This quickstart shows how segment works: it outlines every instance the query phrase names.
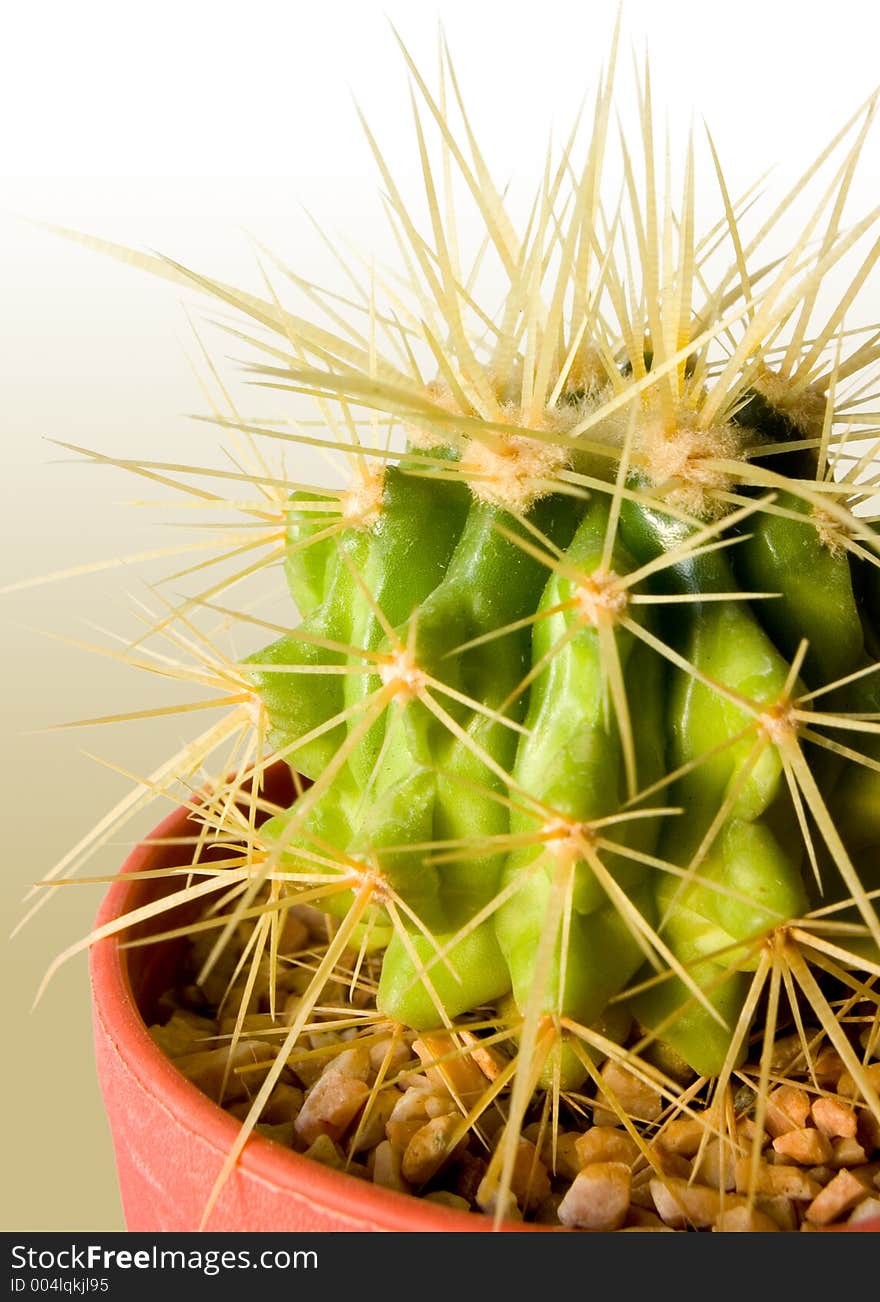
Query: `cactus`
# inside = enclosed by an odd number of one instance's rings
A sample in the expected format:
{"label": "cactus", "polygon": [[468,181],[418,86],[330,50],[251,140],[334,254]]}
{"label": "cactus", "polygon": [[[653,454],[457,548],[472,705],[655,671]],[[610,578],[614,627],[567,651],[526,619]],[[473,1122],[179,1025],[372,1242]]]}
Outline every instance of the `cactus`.
{"label": "cactus", "polygon": [[[880,349],[872,332],[847,329],[847,315],[880,256],[880,242],[860,250],[874,217],[844,228],[842,206],[874,107],[863,107],[816,161],[817,176],[841,148],[844,157],[781,258],[767,252],[780,218],[795,211],[803,190],[796,185],[754,237],[745,232],[748,199],[731,200],[714,154],[723,217],[699,238],[693,141],[686,150],[680,196],[659,184],[648,76],[640,87],[641,138],[621,140],[626,184],[612,218],[601,178],[612,122],[613,55],[599,88],[584,163],[575,167],[573,138],[546,172],[520,235],[466,125],[462,145],[442,107],[455,76],[444,53],[444,96],[436,98],[407,54],[431,234],[419,230],[368,129],[409,276],[410,301],[374,270],[353,319],[335,330],[284,311],[272,285],[262,300],[162,260],[105,249],[213,296],[252,322],[234,333],[256,352],[250,374],[265,386],[315,398],[325,427],[320,435],[222,416],[252,457],[242,473],[264,497],[249,510],[287,577],[291,620],[259,645],[259,620],[237,613],[255,648],[237,664],[197,643],[190,622],[240,575],[219,582],[157,621],[233,709],[156,778],[164,792],[231,740],[238,776],[217,778],[200,806],[207,834],[238,841],[204,974],[245,923],[251,929],[235,975],[249,993],[261,963],[275,981],[283,920],[305,903],[328,917],[328,940],[290,1024],[279,1021],[278,1055],[251,1105],[230,1168],[332,984],[370,980],[375,1012],[351,1027],[445,1033],[463,1054],[465,1033],[499,1049],[507,1087],[461,1106],[462,1134],[503,1098],[503,1127],[488,1164],[485,1206],[505,1211],[522,1127],[590,1095],[609,1060],[657,1086],[672,1116],[701,1090],[718,1127],[747,1059],[759,1094],[774,1085],[773,1039],[792,1027],[808,1064],[827,1043],[839,1054],[862,1106],[880,1119],[877,1077],[866,1065],[876,1046],[880,941],[880,548],[869,505],[880,467],[870,414],[861,415]],[[352,479],[343,487],[287,481],[270,473],[261,450],[274,439],[345,452]],[[472,269],[428,147],[428,126],[438,134],[444,169],[475,200],[483,246]],[[290,766],[297,797],[283,808],[260,796],[260,775],[281,761]],[[478,300],[479,261],[488,252],[506,289],[498,312]],[[846,1026],[853,1011],[876,1022],[866,1050]],[[845,282],[816,325],[821,291],[841,271]]]}

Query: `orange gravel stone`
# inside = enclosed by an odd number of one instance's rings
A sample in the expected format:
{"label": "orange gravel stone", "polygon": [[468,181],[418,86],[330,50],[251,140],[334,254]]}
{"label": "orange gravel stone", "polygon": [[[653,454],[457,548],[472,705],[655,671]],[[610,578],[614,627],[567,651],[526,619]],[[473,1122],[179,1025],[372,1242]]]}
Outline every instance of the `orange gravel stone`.
{"label": "orange gravel stone", "polygon": [[717,1138],[712,1138],[705,1145],[695,1164],[694,1173],[698,1182],[728,1191],[736,1187],[736,1155],[731,1144],[727,1142],[723,1143]]}
{"label": "orange gravel stone", "polygon": [[547,1170],[540,1158],[534,1145],[525,1139],[521,1139],[517,1149],[511,1183],[512,1189],[518,1204],[523,1211],[533,1210],[551,1194],[551,1184]]}
{"label": "orange gravel stone", "polygon": [[[754,1193],[778,1195],[803,1201],[812,1201],[820,1192],[822,1187],[817,1180],[796,1166],[788,1165],[770,1165],[762,1161],[758,1166]],[[750,1174],[750,1160],[747,1158],[738,1160],[736,1170],[737,1188],[738,1192],[745,1193],[749,1191]]]}
{"label": "orange gravel stone", "polygon": [[774,1219],[754,1207],[744,1206],[735,1206],[724,1210],[720,1213],[713,1227],[714,1232],[781,1232],[780,1227]]}
{"label": "orange gravel stone", "polygon": [[616,1127],[594,1126],[576,1139],[575,1145],[580,1169],[594,1162],[623,1162],[631,1166],[640,1153],[639,1147],[633,1138],[625,1131]]}
{"label": "orange gravel stone", "polygon": [[797,1087],[783,1085],[772,1091],[769,1097],[765,1122],[767,1131],[773,1139],[787,1131],[803,1128],[810,1117],[810,1099],[805,1090]]}
{"label": "orange gravel stone", "polygon": [[674,1228],[683,1229],[690,1227],[707,1228],[713,1226],[723,1210],[744,1204],[744,1200],[734,1195],[727,1195],[703,1185],[691,1184],[687,1179],[673,1178],[651,1180],[650,1189],[656,1209],[664,1223]]}
{"label": "orange gravel stone", "polygon": [[455,1116],[448,1114],[430,1120],[413,1135],[404,1151],[401,1170],[404,1178],[411,1183],[417,1185],[424,1184],[434,1176],[443,1164],[450,1152],[454,1132],[459,1122]]}
{"label": "orange gravel stone", "polygon": [[425,1068],[428,1079],[440,1087],[444,1087],[467,1107],[471,1106],[485,1090],[486,1078],[473,1059],[449,1034],[430,1034],[415,1040],[412,1046]]}
{"label": "orange gravel stone", "polygon": [[645,1121],[653,1121],[659,1118],[663,1110],[663,1100],[658,1088],[641,1080],[637,1075],[608,1058],[601,1070],[602,1082],[607,1091],[606,1106],[608,1111],[613,1112],[615,1101],[628,1116]]}
{"label": "orange gravel stone", "polygon": [[[847,1071],[840,1078],[837,1085],[838,1092],[844,1097],[859,1098],[862,1094],[862,1088]],[[865,1076],[874,1090],[880,1092],[880,1060],[864,1068]]]}
{"label": "orange gravel stone", "polygon": [[832,1153],[828,1164],[835,1168],[848,1167],[856,1167],[865,1163],[867,1156],[863,1147],[855,1137],[844,1136],[833,1141],[832,1146]]}
{"label": "orange gravel stone", "polygon": [[676,1117],[669,1121],[658,1133],[657,1140],[666,1150],[690,1158],[696,1154],[706,1132],[705,1123],[697,1117]]}
{"label": "orange gravel stone", "polygon": [[855,1137],[857,1128],[857,1118],[854,1108],[836,1098],[828,1097],[821,1097],[814,1100],[811,1107],[812,1119],[819,1130],[831,1137]]}
{"label": "orange gravel stone", "polygon": [[868,1196],[869,1191],[866,1184],[848,1171],[842,1170],[817,1194],[805,1211],[805,1219],[813,1225],[828,1225],[850,1211]]}
{"label": "orange gravel stone", "polygon": [[574,1179],[585,1163],[581,1161],[578,1148],[579,1142],[583,1137],[576,1132],[568,1131],[560,1134],[556,1145],[555,1158],[555,1173],[570,1180]]}
{"label": "orange gravel stone", "polygon": [[830,1139],[816,1128],[808,1127],[784,1132],[772,1141],[775,1152],[792,1159],[796,1163],[806,1166],[817,1166],[828,1162],[832,1154],[832,1145]]}
{"label": "orange gravel stone", "polygon": [[618,1162],[592,1163],[580,1171],[559,1206],[558,1213],[560,1222],[566,1226],[599,1231],[619,1230],[624,1224],[630,1204],[631,1173],[628,1165]]}
{"label": "orange gravel stone", "polygon": [[301,1142],[311,1146],[322,1134],[335,1141],[341,1137],[370,1094],[370,1088],[364,1081],[335,1072],[327,1072],[318,1080],[306,1097],[301,1110],[294,1123],[296,1134]]}

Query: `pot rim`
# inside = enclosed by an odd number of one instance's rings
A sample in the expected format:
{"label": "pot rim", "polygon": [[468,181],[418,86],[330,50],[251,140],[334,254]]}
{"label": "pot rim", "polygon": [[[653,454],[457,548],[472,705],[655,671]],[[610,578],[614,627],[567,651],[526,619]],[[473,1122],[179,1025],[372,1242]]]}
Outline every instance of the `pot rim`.
{"label": "pot rim", "polygon": [[[150,1036],[132,987],[124,944],[124,931],[95,941],[89,949],[89,967],[95,1015],[116,1052],[137,1075],[141,1087],[166,1111],[181,1120],[217,1152],[218,1172],[239,1134],[241,1124],[183,1076]],[[236,1166],[280,1191],[302,1195],[364,1230],[459,1232],[483,1232],[495,1228],[491,1216],[460,1211],[379,1186],[325,1166],[256,1134],[250,1135]],[[129,854],[101,902],[94,926],[105,926],[144,902],[151,885],[150,879],[126,880],[129,874],[149,870],[160,847],[140,842]],[[181,805],[147,835],[152,840],[184,836],[188,832],[189,810]],[[502,1227],[507,1231],[555,1231],[555,1227],[510,1222]],[[211,1229],[209,1216],[203,1228]]]}

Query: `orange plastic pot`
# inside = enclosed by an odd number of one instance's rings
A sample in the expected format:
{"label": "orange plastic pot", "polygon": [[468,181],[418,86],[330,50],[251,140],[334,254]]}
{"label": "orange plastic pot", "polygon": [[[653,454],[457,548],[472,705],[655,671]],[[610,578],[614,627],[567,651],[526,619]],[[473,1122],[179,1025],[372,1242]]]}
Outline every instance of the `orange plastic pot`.
{"label": "orange plastic pot", "polygon": [[[142,924],[93,944],[90,956],[95,1051],[98,1078],[112,1134],[125,1221],[129,1231],[309,1231],[490,1232],[492,1219],[453,1210],[390,1191],[321,1166],[261,1137],[252,1136],[205,1221],[207,1200],[239,1131],[239,1123],[185,1079],[151,1039],[146,1026],[155,1021],[156,999],[171,983],[181,944],[166,942],[126,949],[124,942],[149,930]],[[180,865],[180,847],[145,843],[135,848],[103,900],[95,925],[103,926],[173,889],[169,880],[127,880],[130,874]],[[184,808],[168,816],[151,834],[149,841],[192,836],[199,830]],[[275,800],[293,797],[285,788],[285,769],[276,767],[268,776],[268,793]],[[172,925],[166,912],[160,921],[162,931]]]}
{"label": "orange plastic pot", "polygon": [[[182,947],[178,941],[125,949],[125,940],[144,935],[150,929],[141,924],[93,944],[90,955],[96,1069],[114,1143],[119,1184],[127,1229],[140,1232],[221,1231],[246,1232],[295,1231],[492,1232],[492,1218],[457,1211],[385,1189],[321,1166],[261,1137],[252,1136],[206,1219],[208,1197],[239,1131],[239,1123],[185,1079],[151,1039],[146,1026],[155,1021],[156,999],[171,984]],[[130,874],[181,865],[179,846],[145,843],[134,849],[102,902],[96,925],[106,925],[174,888],[171,880],[130,879]],[[177,809],[154,830],[149,842],[193,835],[199,830],[185,809]],[[282,765],[269,773],[266,793],[279,802],[292,799],[292,785]],[[507,1232],[541,1232],[550,1227],[509,1224]],[[879,1220],[843,1228],[880,1231]],[[170,926],[167,912],[160,921],[163,931]]]}

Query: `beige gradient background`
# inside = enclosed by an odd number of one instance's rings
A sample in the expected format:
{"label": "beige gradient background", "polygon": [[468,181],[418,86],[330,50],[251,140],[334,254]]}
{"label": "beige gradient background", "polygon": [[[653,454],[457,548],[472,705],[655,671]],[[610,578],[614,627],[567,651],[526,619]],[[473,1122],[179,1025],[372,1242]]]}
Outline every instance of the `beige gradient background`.
{"label": "beige gradient background", "polygon": [[[397,174],[415,183],[405,73],[385,17],[394,20],[424,68],[434,69],[436,19],[443,18],[476,127],[498,178],[537,178],[549,128],[561,134],[586,89],[593,89],[617,6],[610,3],[395,3],[251,4],[157,3],[140,10],[87,2],[73,7],[36,2],[7,18],[0,64],[0,120],[13,126],[0,145],[0,358],[3,507],[0,586],[56,570],[174,544],[174,508],[133,508],[126,499],[160,495],[117,470],[78,463],[45,442],[52,437],[124,456],[220,464],[213,431],[186,418],[206,408],[184,354],[192,349],[182,303],[201,313],[198,298],[50,236],[16,215],[67,225],[140,248],[157,249],[221,279],[260,291],[248,229],[304,274],[345,291],[338,271],[298,205],[384,257],[392,249],[375,195],[376,179],[350,100],[349,87],[363,104]],[[172,697],[161,681],[49,639],[40,630],[110,645],[109,634],[136,635],[133,599],[176,565],[174,561],[103,571],[2,596],[2,756],[2,1110],[0,1230],[123,1230],[111,1150],[92,1065],[85,955],[65,965],[34,1012],[29,1005],[53,955],[88,932],[102,888],[85,885],[62,889],[13,942],[4,938],[21,914],[21,897],[127,788],[127,780],[82,752],[143,775],[192,732],[187,718],[40,733],[55,723],[166,704]],[[652,50],[660,109],[668,105],[675,130],[706,114],[735,193],[771,164],[778,194],[874,87],[879,23],[872,3],[650,3],[634,0],[624,6],[626,38]],[[854,216],[880,201],[880,149],[874,136],[853,195]],[[286,415],[283,401],[250,392],[241,402],[246,412]],[[112,873],[128,849],[120,842],[99,855],[88,871]],[[880,318],[877,277],[862,297],[859,321]],[[148,830],[165,810],[155,810],[119,841]],[[239,350],[208,334],[217,358]],[[305,474],[309,457],[290,457],[289,469]],[[238,385],[232,361],[223,373]]]}

